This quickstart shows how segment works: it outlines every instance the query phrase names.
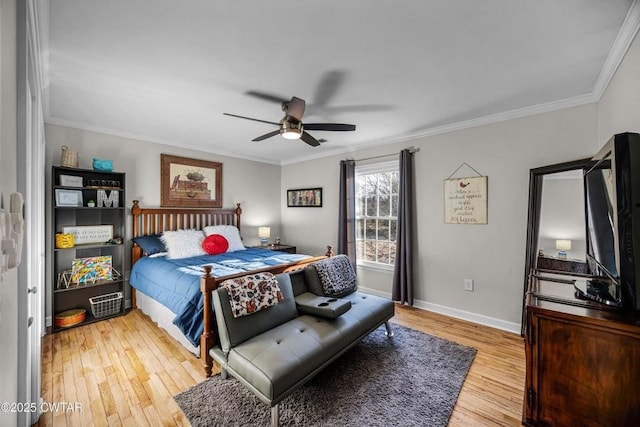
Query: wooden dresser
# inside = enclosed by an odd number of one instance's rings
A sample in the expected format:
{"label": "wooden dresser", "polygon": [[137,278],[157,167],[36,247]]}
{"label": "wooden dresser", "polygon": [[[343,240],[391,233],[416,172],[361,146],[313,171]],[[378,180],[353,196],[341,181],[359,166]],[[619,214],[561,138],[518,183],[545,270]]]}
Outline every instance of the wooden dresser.
{"label": "wooden dresser", "polygon": [[[640,321],[623,316],[620,312],[605,309],[601,304],[575,299],[573,286],[568,280],[581,278],[540,273],[531,276],[527,293],[525,338],[526,360],[526,379],[523,415],[523,424],[533,426],[640,426]],[[551,275],[554,280],[567,280],[567,282],[547,280]]]}

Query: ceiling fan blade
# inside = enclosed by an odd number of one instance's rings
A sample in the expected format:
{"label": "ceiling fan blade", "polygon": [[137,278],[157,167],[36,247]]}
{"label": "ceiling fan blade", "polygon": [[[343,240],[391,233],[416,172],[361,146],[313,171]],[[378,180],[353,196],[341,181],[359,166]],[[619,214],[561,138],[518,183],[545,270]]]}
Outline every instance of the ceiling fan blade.
{"label": "ceiling fan blade", "polygon": [[262,120],[248,117],[237,115],[229,113],[222,113],[225,115],[238,118],[250,120],[260,122],[269,124],[278,125],[279,127],[279,123]]}
{"label": "ceiling fan blade", "polygon": [[280,130],[276,130],[276,131],[271,132],[258,137],[252,140],[253,141],[261,141],[277,135],[280,133]]}
{"label": "ceiling fan blade", "polygon": [[299,121],[302,121],[302,117],[304,113],[305,107],[305,101],[301,99],[294,96],[288,103],[287,110],[287,114],[292,117]]}
{"label": "ceiling fan blade", "polygon": [[251,90],[246,92],[245,93],[245,94],[261,99],[272,102],[275,102],[280,104],[284,102],[288,102],[289,100],[283,97],[277,95],[261,92]]}
{"label": "ceiling fan blade", "polygon": [[313,123],[309,124],[305,123],[304,125],[304,129],[309,130],[332,131],[356,131],[356,125],[350,124],[325,123]]}
{"label": "ceiling fan blade", "polygon": [[315,95],[313,99],[314,105],[322,106],[326,106],[329,102],[336,94],[343,84],[347,73],[343,70],[332,70],[325,73],[322,77],[315,91]]}
{"label": "ceiling fan blade", "polygon": [[303,131],[300,139],[309,145],[315,147],[320,146],[320,142],[317,140],[315,138],[305,131]]}

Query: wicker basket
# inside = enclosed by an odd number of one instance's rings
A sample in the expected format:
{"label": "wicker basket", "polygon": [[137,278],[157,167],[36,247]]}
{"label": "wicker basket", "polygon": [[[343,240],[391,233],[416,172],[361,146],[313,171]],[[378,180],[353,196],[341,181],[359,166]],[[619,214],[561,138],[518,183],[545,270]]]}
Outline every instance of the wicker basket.
{"label": "wicker basket", "polygon": [[120,313],[123,296],[122,292],[116,292],[114,293],[107,294],[89,298],[92,313],[95,318],[100,318],[114,315]]}
{"label": "wicker basket", "polygon": [[78,168],[79,160],[79,155],[77,151],[70,149],[66,146],[61,146],[61,166],[65,167],[74,168]]}
{"label": "wicker basket", "polygon": [[55,315],[55,327],[68,327],[76,325],[83,322],[86,317],[86,309],[72,309],[59,313]]}

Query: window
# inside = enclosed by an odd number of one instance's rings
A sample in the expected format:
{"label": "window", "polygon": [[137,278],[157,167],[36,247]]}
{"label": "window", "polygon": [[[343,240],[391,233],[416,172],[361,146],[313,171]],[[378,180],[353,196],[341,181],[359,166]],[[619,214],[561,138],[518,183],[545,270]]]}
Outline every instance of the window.
{"label": "window", "polygon": [[360,166],[356,167],[356,256],[358,261],[365,265],[369,264],[377,266],[391,266],[395,263],[399,181],[398,162],[393,161]]}

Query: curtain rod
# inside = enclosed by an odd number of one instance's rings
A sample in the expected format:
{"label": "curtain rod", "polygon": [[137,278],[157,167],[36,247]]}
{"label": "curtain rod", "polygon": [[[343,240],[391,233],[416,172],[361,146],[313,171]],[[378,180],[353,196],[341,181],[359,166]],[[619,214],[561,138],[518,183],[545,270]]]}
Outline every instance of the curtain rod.
{"label": "curtain rod", "polygon": [[[392,153],[394,154],[390,154],[375,156],[365,158],[357,159],[348,159],[346,160],[351,160],[356,162],[370,160],[381,158],[390,157],[394,157],[399,156],[399,153]],[[412,154],[420,151],[420,148],[413,148],[413,147],[409,149]]]}

